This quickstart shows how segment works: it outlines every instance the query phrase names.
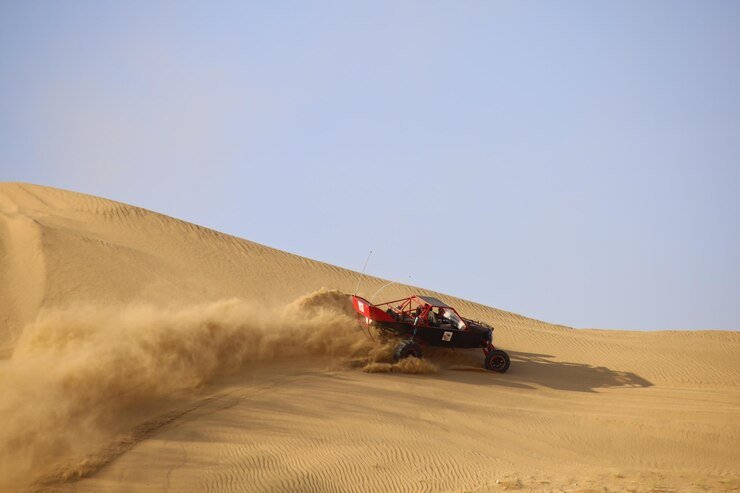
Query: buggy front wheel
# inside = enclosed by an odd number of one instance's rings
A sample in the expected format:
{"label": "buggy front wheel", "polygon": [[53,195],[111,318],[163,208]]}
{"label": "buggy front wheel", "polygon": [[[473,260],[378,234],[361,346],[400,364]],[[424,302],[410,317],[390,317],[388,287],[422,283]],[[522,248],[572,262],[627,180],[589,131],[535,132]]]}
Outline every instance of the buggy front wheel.
{"label": "buggy front wheel", "polygon": [[489,370],[501,373],[505,373],[509,369],[510,363],[510,359],[507,353],[501,350],[490,350],[486,356],[485,363],[485,368]]}

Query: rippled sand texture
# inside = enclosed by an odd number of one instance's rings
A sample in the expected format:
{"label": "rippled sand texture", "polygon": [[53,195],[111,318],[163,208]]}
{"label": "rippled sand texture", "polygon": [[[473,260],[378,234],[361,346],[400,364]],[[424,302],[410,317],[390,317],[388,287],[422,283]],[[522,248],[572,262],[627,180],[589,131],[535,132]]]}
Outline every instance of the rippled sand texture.
{"label": "rippled sand texture", "polygon": [[[361,331],[344,294],[355,290],[358,274],[135,207],[95,197],[33,185],[0,183],[0,491],[409,491],[566,491],[570,492],[639,491],[740,491],[740,332],[674,331],[649,332],[574,330],[422,289],[394,284],[383,291],[382,298],[404,297],[413,292],[438,295],[465,315],[494,325],[496,344],[512,355],[512,368],[504,375],[483,371],[481,351],[427,351],[426,359],[394,364],[389,357],[389,346]],[[386,281],[367,276],[360,289],[367,297]]]}

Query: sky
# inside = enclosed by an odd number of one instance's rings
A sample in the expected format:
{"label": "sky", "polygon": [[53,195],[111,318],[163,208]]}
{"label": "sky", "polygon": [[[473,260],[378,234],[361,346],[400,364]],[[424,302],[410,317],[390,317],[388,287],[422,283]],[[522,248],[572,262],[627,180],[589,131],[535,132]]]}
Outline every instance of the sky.
{"label": "sky", "polygon": [[374,251],[366,272],[568,326],[631,329],[740,329],[740,1],[402,1],[304,2],[0,1],[0,181],[22,181],[83,192],[130,203],[297,254],[360,271],[369,250]]}

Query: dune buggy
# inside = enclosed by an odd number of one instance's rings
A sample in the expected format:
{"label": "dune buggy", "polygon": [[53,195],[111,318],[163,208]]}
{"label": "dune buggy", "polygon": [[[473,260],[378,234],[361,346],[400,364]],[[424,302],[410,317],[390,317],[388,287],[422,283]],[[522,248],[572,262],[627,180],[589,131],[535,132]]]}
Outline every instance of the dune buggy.
{"label": "dune buggy", "polygon": [[502,373],[506,372],[510,365],[510,359],[507,353],[494,347],[492,340],[493,328],[485,323],[461,317],[455,309],[435,297],[416,295],[375,305],[360,296],[352,295],[353,306],[367,326],[372,326],[387,334],[402,338],[394,350],[394,359],[399,360],[410,356],[422,358],[422,346],[445,347],[456,349],[481,348],[485,355],[485,368],[494,371]]}

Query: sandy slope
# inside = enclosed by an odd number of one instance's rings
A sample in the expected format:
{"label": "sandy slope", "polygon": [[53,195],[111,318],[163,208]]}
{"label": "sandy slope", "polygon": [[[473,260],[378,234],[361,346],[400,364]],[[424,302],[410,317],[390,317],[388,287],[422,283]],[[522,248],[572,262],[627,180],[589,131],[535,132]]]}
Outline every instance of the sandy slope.
{"label": "sandy slope", "polygon": [[[358,274],[280,251],[131,206],[76,193],[25,184],[0,184],[0,490],[14,491],[23,486],[62,491],[488,491],[738,491],[740,483],[740,332],[646,332],[571,330],[440,294],[464,314],[496,326],[495,341],[512,355],[512,369],[504,376],[481,371],[480,353],[432,353],[429,359],[438,368],[368,364],[386,355],[357,329],[340,294],[320,288],[352,292]],[[381,297],[405,296],[410,288],[392,285]],[[370,278],[362,286],[371,295],[384,281]],[[366,374],[361,368],[392,371]]]}

